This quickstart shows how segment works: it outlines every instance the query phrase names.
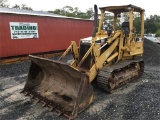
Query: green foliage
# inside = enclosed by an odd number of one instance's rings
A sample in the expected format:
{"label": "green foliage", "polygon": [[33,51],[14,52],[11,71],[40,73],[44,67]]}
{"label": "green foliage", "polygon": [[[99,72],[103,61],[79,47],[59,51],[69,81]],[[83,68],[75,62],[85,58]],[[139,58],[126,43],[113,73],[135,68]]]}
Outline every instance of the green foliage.
{"label": "green foliage", "polygon": [[156,33],[160,28],[160,16],[154,15],[150,15],[150,17],[145,20],[145,27],[146,33]]}
{"label": "green foliage", "polygon": [[47,11],[51,13],[67,16],[70,17],[74,17],[86,19],[90,19],[93,15],[93,9],[91,8],[87,9],[86,12],[81,12],[78,7],[72,8],[74,7],[68,6],[66,6],[61,9],[56,9],[53,11]]}
{"label": "green foliage", "polygon": [[105,13],[103,22],[102,27],[104,29],[108,29],[109,30],[113,28],[113,22],[114,18],[113,14],[109,13]]}
{"label": "green foliage", "polygon": [[27,6],[28,5],[22,4],[20,8],[20,9],[31,10],[32,10],[32,8]]}
{"label": "green foliage", "polygon": [[[32,8],[27,6],[28,5],[22,4],[23,5],[14,4],[16,5],[12,6],[13,7],[11,8],[20,9],[32,10]],[[0,0],[0,7],[9,7],[9,5],[5,3],[8,1],[6,0]]]}
{"label": "green foliage", "polygon": [[140,23],[141,25],[140,18],[141,17],[136,17],[135,19],[134,17],[133,26],[135,27],[137,35],[138,34],[140,34],[141,27]]}
{"label": "green foliage", "polygon": [[16,4],[11,8],[13,8],[20,9],[20,5]]}
{"label": "green foliage", "polygon": [[[147,18],[145,19],[147,20],[144,20],[145,33],[148,34],[149,33],[156,34],[158,37],[160,34],[160,16],[156,15],[151,15]],[[136,32],[139,33],[140,33],[141,27],[140,22],[141,24],[140,20],[140,16],[137,12],[135,15],[134,13],[134,22],[133,22],[135,29],[136,27]]]}
{"label": "green foliage", "polygon": [[28,5],[22,4],[23,5],[14,4],[16,5],[12,6],[12,8],[19,9],[32,10],[34,10],[32,8],[27,6]]}
{"label": "green foliage", "polygon": [[9,5],[5,3],[8,1],[6,0],[0,0],[0,7],[9,7]]}
{"label": "green foliage", "polygon": [[160,37],[160,28],[158,31],[157,29],[156,36],[156,37]]}
{"label": "green foliage", "polygon": [[123,13],[122,14],[124,21],[129,21],[129,13],[125,12]]}

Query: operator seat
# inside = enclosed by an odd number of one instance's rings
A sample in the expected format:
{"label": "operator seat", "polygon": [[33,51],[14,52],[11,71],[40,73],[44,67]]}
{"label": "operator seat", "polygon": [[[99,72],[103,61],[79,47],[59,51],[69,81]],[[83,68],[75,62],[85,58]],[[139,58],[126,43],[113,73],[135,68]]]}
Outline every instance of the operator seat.
{"label": "operator seat", "polygon": [[129,22],[123,22],[122,24],[122,28],[124,32],[124,34],[129,34],[130,33]]}

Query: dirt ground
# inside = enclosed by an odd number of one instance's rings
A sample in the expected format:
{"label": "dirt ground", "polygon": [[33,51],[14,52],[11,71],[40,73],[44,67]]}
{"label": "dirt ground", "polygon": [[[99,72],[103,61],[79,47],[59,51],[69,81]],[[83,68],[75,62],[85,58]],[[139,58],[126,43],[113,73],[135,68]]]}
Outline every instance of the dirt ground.
{"label": "dirt ground", "polygon": [[[160,119],[160,46],[150,41],[146,40],[144,45],[145,49],[145,52],[143,57],[145,62],[145,68],[144,73],[142,77],[125,85],[118,89],[112,94],[105,93],[99,90],[97,86],[94,86],[94,103],[83,112],[79,114],[76,120],[156,120]],[[0,120],[23,120],[27,119],[36,120],[61,120],[65,119],[63,116],[59,117],[53,112],[48,112],[48,108],[42,107],[41,103],[35,104],[35,102],[30,100],[30,98],[19,93],[23,88],[26,79],[30,64],[30,60],[17,63],[0,66]]]}

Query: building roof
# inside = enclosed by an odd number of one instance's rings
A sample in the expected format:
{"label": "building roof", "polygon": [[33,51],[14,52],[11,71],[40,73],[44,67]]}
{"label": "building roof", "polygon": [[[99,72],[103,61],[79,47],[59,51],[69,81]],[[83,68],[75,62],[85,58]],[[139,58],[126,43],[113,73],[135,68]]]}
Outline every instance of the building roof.
{"label": "building roof", "polygon": [[0,7],[0,13],[6,13],[19,14],[31,15],[42,16],[50,16],[57,17],[58,16],[65,17],[65,16],[54,14],[43,11],[38,11],[26,10],[22,9],[10,8],[6,8]]}
{"label": "building roof", "polygon": [[133,8],[135,12],[140,12],[145,10],[141,8],[130,4],[129,5],[117,6],[112,6],[102,7],[99,9],[105,9],[103,10],[115,13],[128,12],[129,10],[127,9],[132,8]]}
{"label": "building roof", "polygon": [[12,8],[8,8],[0,7],[0,13],[15,14],[27,15],[40,16],[54,17],[63,18],[69,18],[74,19],[85,20],[87,19],[77,18],[69,17],[56,14],[50,13],[46,11],[38,11],[28,10],[20,9]]}

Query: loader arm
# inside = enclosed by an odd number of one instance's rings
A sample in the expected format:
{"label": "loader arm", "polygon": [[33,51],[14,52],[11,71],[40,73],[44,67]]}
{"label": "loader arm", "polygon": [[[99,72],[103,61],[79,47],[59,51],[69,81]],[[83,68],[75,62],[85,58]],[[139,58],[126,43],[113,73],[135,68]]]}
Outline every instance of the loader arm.
{"label": "loader arm", "polygon": [[[101,50],[99,48],[95,50],[94,48],[95,63],[91,68],[87,74],[89,77],[89,81],[92,82],[96,76],[99,70],[104,66],[114,59],[114,58],[118,56],[119,54],[118,52],[114,52],[115,49],[119,44],[121,32],[120,31],[116,33],[113,37],[113,38],[108,39],[108,42],[107,40],[106,45],[110,45],[109,46],[108,50],[107,48],[101,55],[99,51]],[[96,47],[96,44],[95,45]]]}

